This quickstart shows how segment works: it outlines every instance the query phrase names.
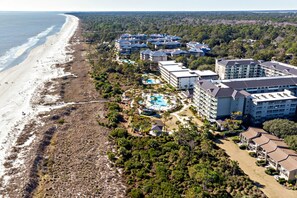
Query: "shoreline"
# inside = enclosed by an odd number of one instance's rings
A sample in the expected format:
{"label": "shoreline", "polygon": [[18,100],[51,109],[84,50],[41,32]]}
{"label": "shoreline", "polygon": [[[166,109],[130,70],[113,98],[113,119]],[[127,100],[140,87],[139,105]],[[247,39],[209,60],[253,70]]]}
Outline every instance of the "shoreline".
{"label": "shoreline", "polygon": [[[59,32],[48,37],[47,38],[45,43],[31,50],[27,58],[21,63],[0,73],[0,77],[1,81],[0,86],[0,150],[0,178],[4,175],[5,171],[4,163],[6,158],[9,154],[17,139],[24,129],[25,125],[29,123],[30,121],[35,120],[39,113],[51,110],[53,108],[49,106],[39,106],[37,101],[41,98],[41,93],[44,88],[45,83],[57,78],[67,75],[62,67],[55,67],[59,64],[64,64],[72,60],[72,56],[69,55],[69,42],[74,35],[78,27],[79,21],[77,17],[70,15],[65,15],[66,20]],[[23,146],[29,146],[34,139],[33,134],[27,143],[26,141]],[[47,101],[54,103],[59,97],[48,97]],[[17,165],[21,165],[22,161],[18,160]],[[4,178],[5,182],[10,178]]]}
{"label": "shoreline", "polygon": [[[44,113],[40,113],[35,121],[29,122],[19,136],[10,154],[5,162],[7,169],[5,175],[9,177],[9,182],[4,185],[3,178],[0,178],[0,196],[9,197],[57,197],[74,197],[79,195],[89,197],[125,197],[126,185],[121,174],[110,162],[108,158],[108,152],[112,149],[108,137],[110,130],[98,124],[98,119],[106,114],[106,107],[105,103],[109,101],[102,98],[95,88],[93,80],[90,75],[92,68],[87,59],[90,46],[83,41],[81,22],[79,22],[79,27],[70,41],[71,55],[74,59],[66,64],[60,64],[56,67],[63,68],[65,72],[72,74],[53,79],[45,84],[39,103],[48,108],[47,104],[53,107],[58,107]],[[50,103],[46,102],[44,96],[48,98],[59,96],[58,102]],[[24,163],[20,166],[13,166],[21,159]],[[27,144],[34,136],[34,139],[30,145],[25,147]]]}

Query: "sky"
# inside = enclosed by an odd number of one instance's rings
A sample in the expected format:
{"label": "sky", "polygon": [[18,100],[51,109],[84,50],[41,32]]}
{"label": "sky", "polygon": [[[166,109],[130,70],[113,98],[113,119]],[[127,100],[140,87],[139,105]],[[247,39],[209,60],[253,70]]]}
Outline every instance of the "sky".
{"label": "sky", "polygon": [[145,0],[147,1],[139,0],[0,0],[0,11],[211,11],[246,10],[297,10],[297,0]]}

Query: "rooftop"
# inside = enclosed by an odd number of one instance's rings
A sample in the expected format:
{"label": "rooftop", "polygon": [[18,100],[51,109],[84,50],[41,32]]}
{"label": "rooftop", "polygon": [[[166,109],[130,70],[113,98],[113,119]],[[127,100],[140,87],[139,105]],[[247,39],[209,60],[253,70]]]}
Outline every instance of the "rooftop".
{"label": "rooftop", "polygon": [[270,140],[274,140],[278,141],[282,140],[277,137],[271,134],[266,133],[262,133],[260,137],[254,138],[253,141],[254,142],[258,145],[260,145],[260,146],[265,144],[269,142]]}
{"label": "rooftop", "polygon": [[278,163],[287,170],[290,171],[297,170],[297,157],[293,156],[290,156],[285,160]]}
{"label": "rooftop", "polygon": [[190,70],[185,67],[178,65],[167,65],[162,67],[164,68],[164,69],[169,72],[184,71],[188,71]]}
{"label": "rooftop", "polygon": [[286,159],[290,156],[297,157],[297,153],[294,151],[287,148],[277,148],[276,150],[270,153],[268,153],[268,156],[274,160],[274,161],[279,162]]}
{"label": "rooftop", "polygon": [[279,92],[265,93],[253,94],[251,95],[253,102],[267,102],[271,101],[288,100],[297,100],[297,98],[291,91],[287,90],[286,90],[282,92]]}
{"label": "rooftop", "polygon": [[187,70],[189,71],[174,72],[170,73],[173,75],[177,77],[177,78],[190,77],[198,77],[198,75],[194,72]]}
{"label": "rooftop", "polygon": [[177,65],[179,64],[174,61],[159,61],[159,63],[158,61],[159,65],[165,66],[168,65]]}
{"label": "rooftop", "polygon": [[266,87],[278,86],[291,85],[297,85],[297,77],[289,76],[282,76],[278,77],[269,77],[249,78],[239,79],[221,80],[217,80],[212,82],[217,83],[219,82],[228,86],[229,87],[236,89],[245,89],[249,88]]}
{"label": "rooftop", "polygon": [[214,72],[210,70],[201,70],[203,71],[199,70],[194,70],[194,72],[198,74],[200,76],[217,76],[217,73]]}
{"label": "rooftop", "polygon": [[269,62],[264,62],[260,64],[263,67],[272,69],[282,72],[286,74],[290,74],[297,75],[297,67],[287,64],[275,61],[267,61]]}
{"label": "rooftop", "polygon": [[167,56],[165,52],[159,51],[151,51],[150,55],[154,57],[161,56]]}
{"label": "rooftop", "polygon": [[288,146],[284,141],[280,140],[270,140],[268,143],[261,146],[263,150],[264,149],[267,153],[269,153],[276,150],[276,149],[280,147],[283,148],[288,148]]}
{"label": "rooftop", "polygon": [[253,64],[255,65],[260,63],[260,62],[253,59],[234,59],[230,60],[220,59],[222,60],[217,60],[219,65],[226,66],[233,66],[238,64],[239,65],[253,65]]}
{"label": "rooftop", "polygon": [[263,129],[259,128],[249,127],[247,131],[241,133],[241,135],[248,139],[252,139],[257,137],[260,136],[261,133],[266,133]]}

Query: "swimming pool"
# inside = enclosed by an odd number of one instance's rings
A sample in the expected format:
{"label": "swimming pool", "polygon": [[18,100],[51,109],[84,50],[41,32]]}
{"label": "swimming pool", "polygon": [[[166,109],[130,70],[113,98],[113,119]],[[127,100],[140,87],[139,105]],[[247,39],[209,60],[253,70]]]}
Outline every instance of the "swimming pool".
{"label": "swimming pool", "polygon": [[156,94],[150,97],[150,103],[153,105],[161,107],[167,107],[168,105],[163,96],[164,95],[160,95]]}
{"label": "swimming pool", "polygon": [[149,79],[145,82],[148,84],[155,84],[157,82],[153,79]]}
{"label": "swimming pool", "polygon": [[143,80],[143,84],[153,85],[160,84],[160,80],[151,78],[150,78],[146,80]]}

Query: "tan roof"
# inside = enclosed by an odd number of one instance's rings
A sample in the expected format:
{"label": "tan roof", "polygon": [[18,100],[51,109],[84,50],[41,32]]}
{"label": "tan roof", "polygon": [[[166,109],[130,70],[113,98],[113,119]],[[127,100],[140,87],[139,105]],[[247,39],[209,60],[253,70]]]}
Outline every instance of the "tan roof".
{"label": "tan roof", "polygon": [[262,145],[267,143],[271,140],[275,140],[279,141],[282,140],[273,135],[266,133],[262,133],[260,137],[254,138],[253,141],[254,142],[259,145]]}
{"label": "tan roof", "polygon": [[251,139],[259,136],[260,133],[266,133],[263,129],[251,127],[249,127],[247,131],[241,133],[241,135],[247,139]]}
{"label": "tan roof", "polygon": [[297,157],[295,156],[290,156],[285,160],[278,163],[285,169],[289,171],[297,170]]}
{"label": "tan roof", "polygon": [[290,149],[286,148],[277,148],[276,150],[270,153],[268,153],[268,156],[272,159],[277,162],[279,162],[286,159],[290,156],[294,156],[297,157],[297,153],[294,151]]}
{"label": "tan roof", "polygon": [[288,148],[288,146],[284,141],[280,140],[270,140],[269,142],[265,144],[260,146],[260,147],[268,153],[273,151],[277,149],[279,147],[284,148]]}

